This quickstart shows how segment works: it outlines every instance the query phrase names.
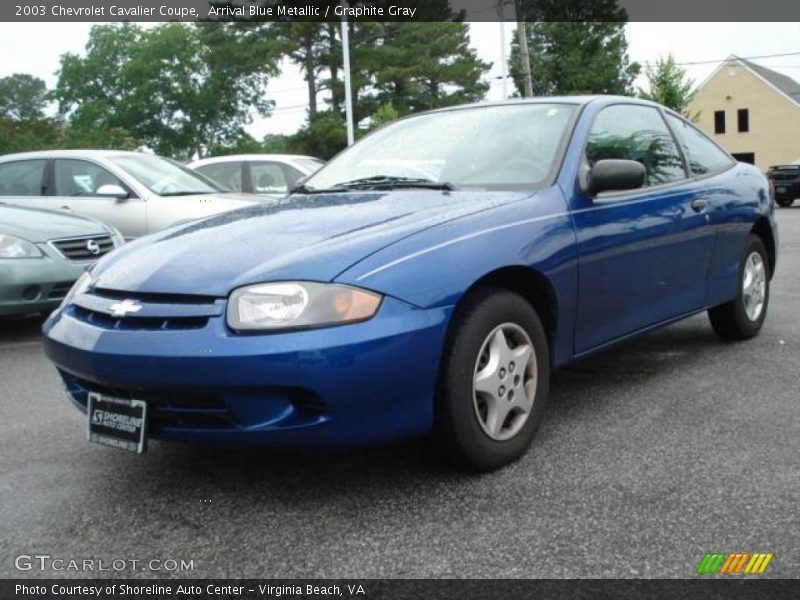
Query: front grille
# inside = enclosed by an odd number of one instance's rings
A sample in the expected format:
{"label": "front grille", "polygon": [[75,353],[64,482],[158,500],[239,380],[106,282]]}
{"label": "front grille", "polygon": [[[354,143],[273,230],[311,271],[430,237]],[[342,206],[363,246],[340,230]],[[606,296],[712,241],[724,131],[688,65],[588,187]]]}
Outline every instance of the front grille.
{"label": "front grille", "polygon": [[52,286],[48,294],[48,299],[59,299],[64,298],[74,283],[74,281],[57,282]]}
{"label": "front grille", "polygon": [[774,181],[779,182],[792,181],[796,181],[794,180],[800,181],[800,174],[796,173],[773,173],[769,177]]}
{"label": "front grille", "polygon": [[127,299],[137,300],[143,303],[182,304],[213,304],[219,299],[213,296],[185,294],[152,293],[133,291],[122,291],[96,287],[92,289],[92,294],[103,298],[124,300]]}
{"label": "front grille", "polygon": [[66,239],[52,241],[52,244],[60,254],[69,260],[76,261],[81,261],[94,260],[108,253],[115,247],[111,236],[107,235]]}
{"label": "front grille", "polygon": [[107,387],[62,372],[70,392],[76,400],[85,406],[89,391],[114,397],[144,400],[148,406],[148,425],[151,430],[156,432],[162,427],[169,427],[195,429],[230,429],[238,427],[234,416],[220,396],[216,393],[201,390],[193,391],[157,390],[131,390]]}
{"label": "front grille", "polygon": [[183,330],[200,329],[206,326],[208,322],[208,317],[142,317],[132,316],[118,317],[98,311],[94,311],[73,304],[69,309],[70,315],[77,319],[105,329],[124,330]]}

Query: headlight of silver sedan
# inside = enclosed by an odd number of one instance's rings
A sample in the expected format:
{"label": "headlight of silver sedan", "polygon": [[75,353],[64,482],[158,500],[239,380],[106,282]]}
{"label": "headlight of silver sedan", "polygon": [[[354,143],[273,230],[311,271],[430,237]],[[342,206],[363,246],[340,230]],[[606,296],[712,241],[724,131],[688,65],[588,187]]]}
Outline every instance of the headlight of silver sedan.
{"label": "headlight of silver sedan", "polygon": [[231,328],[238,331],[291,329],[329,326],[361,321],[371,318],[380,306],[382,296],[376,293],[345,285],[308,282],[278,282],[246,286],[233,291],[230,296],[227,312],[227,322]]}
{"label": "headlight of silver sedan", "polygon": [[43,256],[41,250],[32,243],[24,239],[17,237],[4,234],[0,234],[0,258],[35,258]]}

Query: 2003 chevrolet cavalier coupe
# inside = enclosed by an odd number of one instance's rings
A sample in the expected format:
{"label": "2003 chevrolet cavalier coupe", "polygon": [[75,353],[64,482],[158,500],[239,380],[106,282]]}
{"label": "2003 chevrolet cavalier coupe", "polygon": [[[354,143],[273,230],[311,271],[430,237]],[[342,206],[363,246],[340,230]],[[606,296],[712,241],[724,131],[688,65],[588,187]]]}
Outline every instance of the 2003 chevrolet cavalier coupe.
{"label": "2003 chevrolet cavalier coupe", "polygon": [[452,458],[478,470],[500,467],[524,454],[543,415],[551,369],[631,336],[707,309],[713,329],[723,338],[744,339],[758,334],[766,315],[777,244],[774,204],[766,178],[751,165],[739,164],[680,116],[655,104],[618,97],[540,99],[450,108],[407,118],[386,126],[338,156],[277,205],[255,205],[149,236],[112,252],[86,274],[44,326],[46,352],[57,366],[73,402],[87,413],[90,439],[142,452],[148,437],[200,442],[237,441],[281,445],[366,445],[433,432]]}

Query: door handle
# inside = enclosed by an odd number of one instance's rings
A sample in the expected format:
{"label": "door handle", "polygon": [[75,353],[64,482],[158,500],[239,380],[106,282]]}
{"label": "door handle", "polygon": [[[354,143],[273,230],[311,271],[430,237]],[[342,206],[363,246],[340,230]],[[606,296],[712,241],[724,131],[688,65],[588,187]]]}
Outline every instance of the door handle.
{"label": "door handle", "polygon": [[69,211],[73,210],[68,206],[61,206],[60,208],[63,210]]}
{"label": "door handle", "polygon": [[690,205],[692,209],[696,212],[701,212],[705,209],[707,205],[707,201],[704,199],[697,198],[692,200]]}

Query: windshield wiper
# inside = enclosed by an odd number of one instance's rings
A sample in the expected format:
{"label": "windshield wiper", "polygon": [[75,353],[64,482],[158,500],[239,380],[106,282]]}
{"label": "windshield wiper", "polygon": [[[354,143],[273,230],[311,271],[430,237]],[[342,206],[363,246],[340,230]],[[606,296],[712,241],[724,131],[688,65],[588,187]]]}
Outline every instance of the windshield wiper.
{"label": "windshield wiper", "polygon": [[437,182],[429,179],[394,176],[380,175],[362,178],[340,183],[335,187],[341,187],[349,189],[390,188],[416,188],[435,189],[451,191],[454,190],[454,186],[447,182]]}
{"label": "windshield wiper", "polygon": [[293,194],[297,193],[302,194],[309,194],[332,193],[347,191],[347,188],[338,185],[330,188],[312,188],[308,187],[304,184],[299,184],[289,189],[289,193]]}

